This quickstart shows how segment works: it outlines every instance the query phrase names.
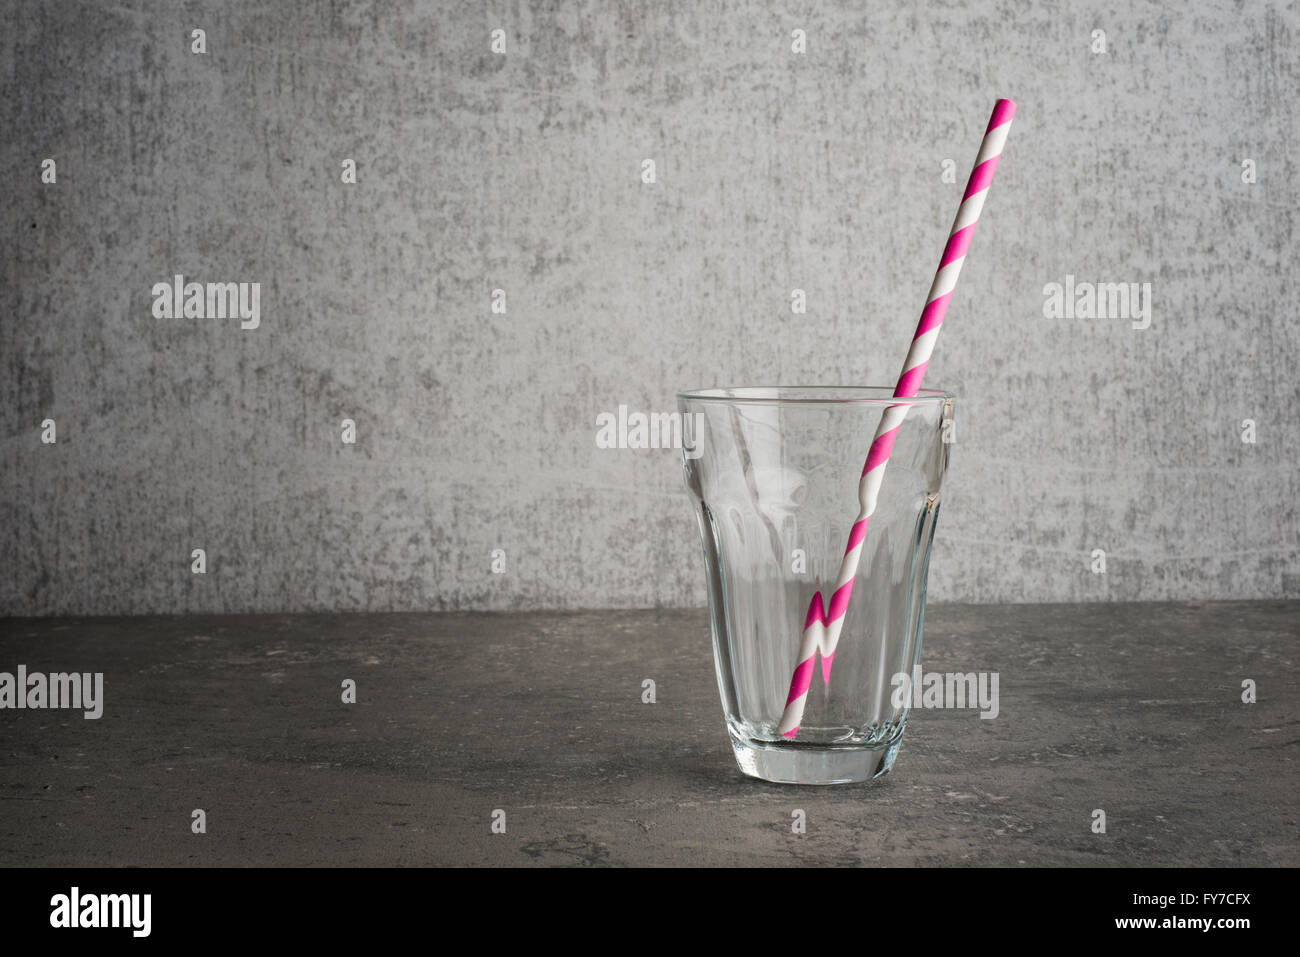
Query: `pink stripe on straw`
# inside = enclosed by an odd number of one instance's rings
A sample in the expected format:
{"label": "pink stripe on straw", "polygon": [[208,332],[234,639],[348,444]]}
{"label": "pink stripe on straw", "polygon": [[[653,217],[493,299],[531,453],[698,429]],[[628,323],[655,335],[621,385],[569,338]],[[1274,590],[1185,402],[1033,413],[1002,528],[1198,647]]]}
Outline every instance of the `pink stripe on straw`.
{"label": "pink stripe on straw", "polygon": [[948,241],[941,258],[940,267],[946,266],[956,260],[964,258],[968,249],[975,227],[974,223],[953,234]]}
{"label": "pink stripe on straw", "polygon": [[792,683],[787,705],[800,696],[806,693],[811,684],[811,677],[813,670],[813,659],[809,658],[800,664],[796,669]]}
{"label": "pink stripe on straw", "polygon": [[810,604],[805,623],[805,629],[816,623],[825,623],[825,618],[823,610],[821,591],[819,591],[814,594],[813,600]]}
{"label": "pink stripe on straw", "polygon": [[907,398],[917,396],[928,362],[927,360],[916,366],[906,371],[900,378],[894,393],[895,398]]}
{"label": "pink stripe on straw", "polygon": [[833,621],[842,617],[847,609],[855,581],[851,579],[838,589],[833,596],[826,616],[828,621]]}
{"label": "pink stripe on straw", "polygon": [[[823,681],[828,683],[838,638],[849,603],[868,524],[907,403],[897,403],[886,408],[871,445],[859,483],[860,513],[852,528],[829,608],[824,610],[821,590],[815,593],[807,615],[797,665],[792,676],[789,695],[777,732],[793,740],[801,725],[815,657],[821,655]],[[979,205],[968,207],[966,203],[989,187],[996,171],[1008,126],[1017,110],[1013,101],[1002,99],[996,102],[968,182],[894,393],[894,398],[912,398],[918,393],[958,275],[978,221]],[[957,229],[968,210],[973,218],[965,225]]]}
{"label": "pink stripe on straw", "polygon": [[828,686],[834,653],[822,657],[821,662],[821,669],[824,685]]}
{"label": "pink stripe on straw", "polygon": [[951,295],[951,291],[938,297],[927,304],[923,312],[915,334],[914,340],[932,329],[937,328],[942,323]]}
{"label": "pink stripe on straw", "polygon": [[[886,462],[891,454],[892,448],[897,435],[897,429],[892,429],[876,437],[870,448],[863,471],[863,475]],[[867,520],[863,519],[854,524],[854,531],[861,527],[861,534],[856,538],[860,542],[865,535]],[[851,539],[848,549],[852,549],[857,542]]]}
{"label": "pink stripe on straw", "polygon": [[963,196],[963,200],[990,187],[1000,157],[995,157],[981,164],[973,171],[965,192]]}

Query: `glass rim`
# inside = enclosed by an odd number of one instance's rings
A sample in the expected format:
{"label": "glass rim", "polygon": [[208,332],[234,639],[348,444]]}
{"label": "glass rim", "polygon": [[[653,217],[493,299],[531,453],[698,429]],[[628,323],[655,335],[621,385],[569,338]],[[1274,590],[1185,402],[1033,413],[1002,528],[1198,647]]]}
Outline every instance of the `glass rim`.
{"label": "glass rim", "polygon": [[[893,395],[895,386],[816,386],[783,385],[779,386],[726,386],[680,391],[675,394],[680,400],[734,404],[855,404],[886,405],[904,403],[918,405],[939,404],[957,398],[956,394],[943,389],[922,389],[913,397],[900,398]],[[800,396],[781,396],[782,392],[824,393],[824,395]]]}

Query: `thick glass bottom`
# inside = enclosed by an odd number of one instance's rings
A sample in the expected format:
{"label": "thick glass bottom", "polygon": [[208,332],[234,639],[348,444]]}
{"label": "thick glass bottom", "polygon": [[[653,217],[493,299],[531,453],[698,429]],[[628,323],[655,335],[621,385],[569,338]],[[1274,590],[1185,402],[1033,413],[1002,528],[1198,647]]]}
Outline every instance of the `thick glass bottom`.
{"label": "thick glass bottom", "polygon": [[856,745],[813,745],[794,743],[787,744],[741,738],[734,730],[729,730],[737,765],[746,775],[773,783],[815,785],[858,783],[881,777],[891,771],[901,744],[901,734],[890,743],[872,746]]}

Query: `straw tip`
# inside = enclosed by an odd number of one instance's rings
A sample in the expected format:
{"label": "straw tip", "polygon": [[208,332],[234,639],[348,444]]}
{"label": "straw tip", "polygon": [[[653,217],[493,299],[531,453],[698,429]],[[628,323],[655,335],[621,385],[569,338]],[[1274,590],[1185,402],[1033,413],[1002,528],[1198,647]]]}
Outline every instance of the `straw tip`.
{"label": "straw tip", "polygon": [[990,130],[1011,121],[1015,114],[1017,107],[1015,102],[1006,98],[1001,98],[996,101],[989,125]]}

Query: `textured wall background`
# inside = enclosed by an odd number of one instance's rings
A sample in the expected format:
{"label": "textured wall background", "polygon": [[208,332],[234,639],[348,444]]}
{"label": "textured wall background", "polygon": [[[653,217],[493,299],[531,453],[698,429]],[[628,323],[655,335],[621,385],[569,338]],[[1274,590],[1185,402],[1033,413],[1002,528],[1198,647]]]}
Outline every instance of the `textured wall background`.
{"label": "textured wall background", "polygon": [[[926,382],[958,392],[958,438],[930,574],[933,599],[991,601],[1300,596],[1296,260],[1300,14],[1295,3],[946,3],[924,6],[629,2],[619,4],[6,2],[4,7],[2,400],[1,612],[14,614],[703,604],[702,560],[676,451],[597,449],[596,415],[617,410],[672,411],[676,389],[724,383],[893,383],[994,98],[1015,98],[1020,111]],[[179,272],[191,280],[261,282],[261,327],[243,332],[236,320],[154,319],[151,288]],[[1043,318],[1044,284],[1076,280],[1152,283],[1152,322]],[[190,574],[193,547],[207,549],[207,575]],[[356,419],[357,444],[341,443],[342,418]],[[791,314],[794,288],[807,291],[807,315]],[[506,290],[507,314],[490,312],[492,289]],[[43,419],[57,421],[57,444],[41,443]],[[1094,548],[1107,551],[1106,575],[1090,570]],[[206,30],[206,54],[190,52],[194,28]],[[807,31],[807,53],[791,52],[793,29]],[[357,183],[340,181],[344,159],[356,159]],[[43,159],[56,160],[57,182],[41,183]],[[657,183],[641,182],[645,158],[656,161]],[[492,30],[504,30],[506,54],[491,52]],[[1241,441],[1245,418],[1256,420],[1256,443]],[[506,552],[505,574],[490,571],[495,548]]]}

